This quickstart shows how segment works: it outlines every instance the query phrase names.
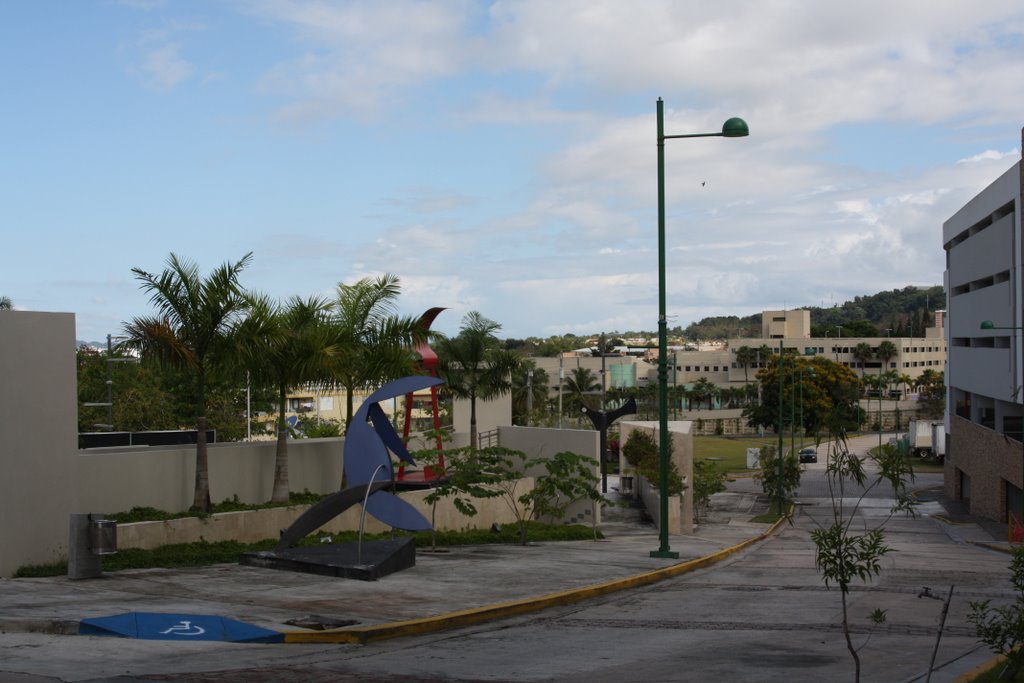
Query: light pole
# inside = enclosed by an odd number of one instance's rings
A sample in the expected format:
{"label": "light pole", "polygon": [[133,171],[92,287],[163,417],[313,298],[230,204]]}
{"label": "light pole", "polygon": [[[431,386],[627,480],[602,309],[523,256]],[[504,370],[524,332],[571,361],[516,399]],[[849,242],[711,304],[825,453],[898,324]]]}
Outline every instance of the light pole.
{"label": "light pole", "polygon": [[724,124],[721,132],[677,135],[664,135],[664,124],[663,101],[659,96],[656,105],[657,140],[658,262],[659,292],[659,313],[658,324],[659,346],[658,370],[659,420],[659,486],[660,500],[659,549],[650,553],[651,557],[679,558],[677,553],[670,550],[668,536],[668,485],[669,457],[667,349],[666,284],[665,192],[664,145],[665,139],[720,136],[725,137],[741,137],[749,135],[748,125],[741,118],[730,118]]}
{"label": "light pole", "polygon": [[526,422],[527,426],[530,426],[533,407],[533,377],[534,371],[532,367],[527,370],[527,417]]}
{"label": "light pole", "polygon": [[784,436],[783,431],[783,400],[784,396],[783,369],[784,354],[783,339],[779,340],[779,356],[777,369],[778,375],[778,399],[777,422],[778,444],[777,462],[778,466],[777,496],[778,502],[778,513],[780,517],[783,515],[783,474],[784,470],[783,463]]}

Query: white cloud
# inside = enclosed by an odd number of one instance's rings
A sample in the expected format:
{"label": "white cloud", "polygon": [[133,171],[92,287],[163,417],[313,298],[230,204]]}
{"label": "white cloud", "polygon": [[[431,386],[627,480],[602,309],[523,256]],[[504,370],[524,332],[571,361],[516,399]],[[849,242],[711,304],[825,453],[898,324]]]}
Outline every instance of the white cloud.
{"label": "white cloud", "polygon": [[471,4],[465,1],[428,3],[406,0],[384,3],[361,1],[343,3],[303,2],[288,0],[256,0],[246,5],[251,12],[265,19],[288,26],[307,49],[300,57],[274,65],[263,77],[261,87],[265,92],[290,96],[293,101],[278,111],[279,120],[295,123],[333,118],[340,115],[373,116],[385,102],[392,105],[403,89],[454,74],[460,69],[459,58],[463,30]]}
{"label": "white cloud", "polygon": [[172,44],[166,44],[147,51],[142,63],[138,68],[140,75],[148,86],[160,90],[168,90],[176,86],[191,74],[192,68],[179,54],[180,45]]}
{"label": "white cloud", "polygon": [[985,151],[967,158],[961,159],[956,162],[958,164],[968,164],[980,162],[1000,161],[1009,157],[1019,157],[1020,151],[1015,149],[1008,152],[1002,152],[995,150],[985,150]]}

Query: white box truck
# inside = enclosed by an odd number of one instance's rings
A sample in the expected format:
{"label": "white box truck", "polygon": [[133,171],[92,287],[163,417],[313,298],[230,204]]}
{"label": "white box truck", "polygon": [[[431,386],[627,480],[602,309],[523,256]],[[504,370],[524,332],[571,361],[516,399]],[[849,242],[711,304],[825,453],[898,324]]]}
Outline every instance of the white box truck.
{"label": "white box truck", "polygon": [[943,421],[932,422],[932,453],[936,460],[943,462],[945,453],[946,437]]}
{"label": "white box truck", "polygon": [[944,440],[943,423],[940,421],[926,420],[911,420],[909,424],[908,434],[908,438],[911,450],[917,456],[923,458],[928,458],[934,455],[935,440],[934,437],[935,426],[938,425],[940,434],[942,435],[941,441],[944,449]]}

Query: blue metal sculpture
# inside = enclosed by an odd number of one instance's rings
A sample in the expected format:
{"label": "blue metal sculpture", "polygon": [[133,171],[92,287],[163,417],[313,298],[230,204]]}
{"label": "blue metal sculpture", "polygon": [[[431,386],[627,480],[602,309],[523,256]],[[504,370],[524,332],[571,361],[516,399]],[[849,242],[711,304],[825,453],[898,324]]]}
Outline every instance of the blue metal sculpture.
{"label": "blue metal sculpture", "polygon": [[[372,485],[375,479],[395,479],[389,451],[411,465],[416,464],[379,403],[383,401],[405,396],[417,391],[442,384],[443,380],[434,377],[420,376],[410,376],[388,383],[370,395],[355,413],[346,435],[344,451],[344,470],[349,486]],[[411,531],[424,531],[432,529],[429,521],[410,504],[387,491],[376,491],[369,496],[366,502],[366,511],[381,521],[394,527]],[[376,474],[379,467],[383,474]]]}
{"label": "blue metal sculpture", "polygon": [[393,399],[444,383],[439,378],[424,376],[410,376],[388,383],[370,395],[355,413],[346,435],[344,449],[344,469],[348,487],[325,498],[298,517],[292,525],[282,532],[276,551],[285,550],[353,505],[365,502],[365,510],[384,523],[400,529],[412,531],[426,531],[431,529],[430,522],[411,505],[385,489],[391,485],[395,478],[390,455],[391,451],[406,463],[415,464],[408,450],[380,406],[380,402]]}

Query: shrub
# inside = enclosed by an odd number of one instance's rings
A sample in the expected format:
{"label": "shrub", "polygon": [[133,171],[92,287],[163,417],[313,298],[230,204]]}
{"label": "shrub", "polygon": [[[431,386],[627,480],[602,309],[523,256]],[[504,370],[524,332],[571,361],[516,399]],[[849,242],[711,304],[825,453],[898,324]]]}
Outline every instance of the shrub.
{"label": "shrub", "polygon": [[[644,430],[633,430],[623,447],[623,453],[629,463],[635,467],[638,473],[646,479],[655,487],[660,489],[660,450],[653,435],[649,432]],[[680,495],[685,489],[681,476],[674,462],[670,459],[668,465],[668,495]],[[669,450],[671,453],[672,445],[670,436]]]}

